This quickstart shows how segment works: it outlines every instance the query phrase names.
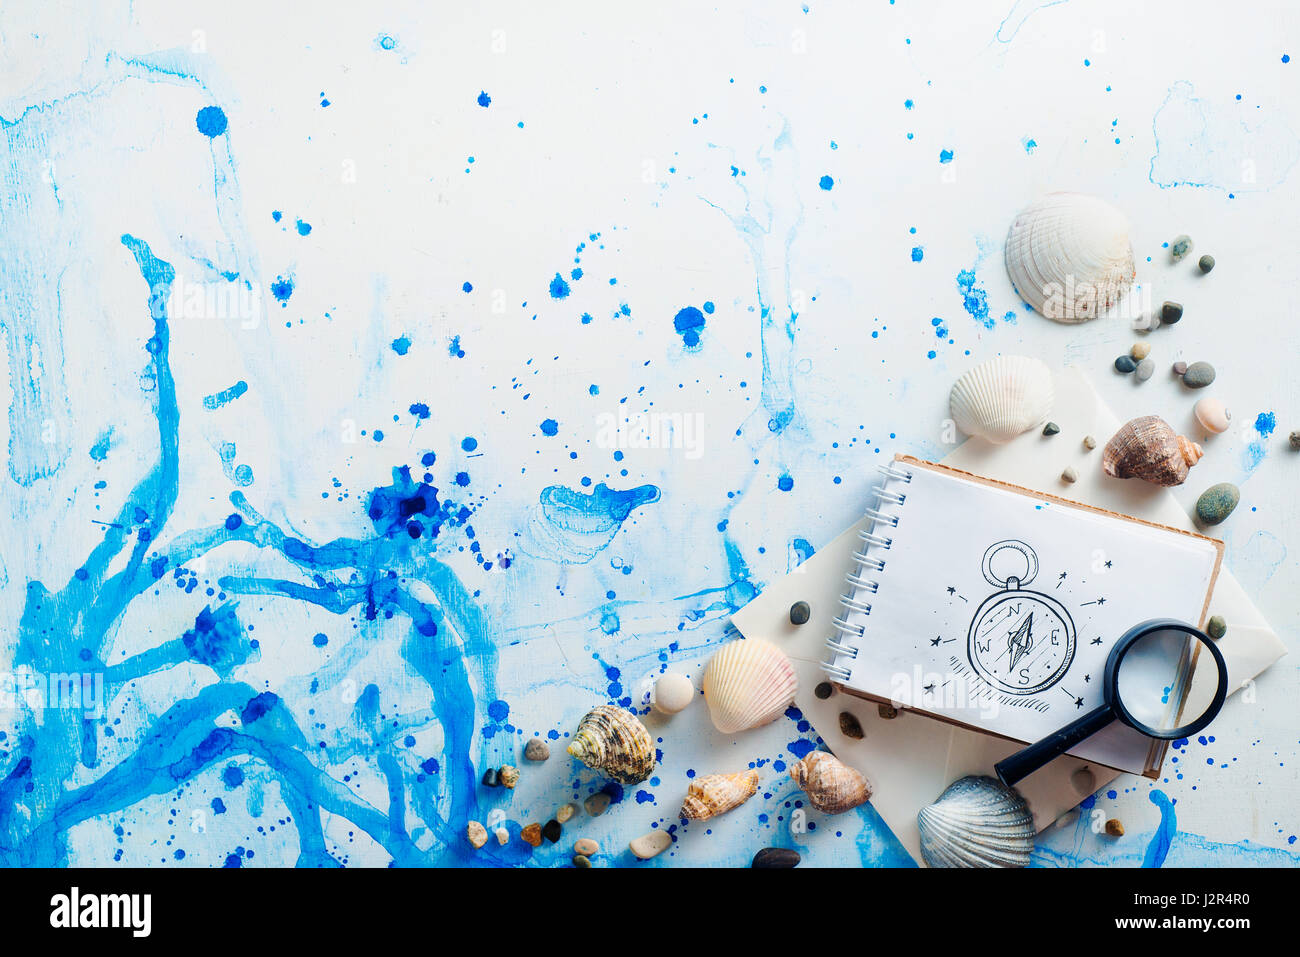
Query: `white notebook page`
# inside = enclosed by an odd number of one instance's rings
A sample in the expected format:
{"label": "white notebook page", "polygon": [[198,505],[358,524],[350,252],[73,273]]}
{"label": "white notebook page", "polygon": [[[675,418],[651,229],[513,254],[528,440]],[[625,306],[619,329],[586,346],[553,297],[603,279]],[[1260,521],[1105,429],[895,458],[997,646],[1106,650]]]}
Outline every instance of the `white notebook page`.
{"label": "white notebook page", "polygon": [[[1211,540],[1072,506],[1034,493],[984,484],[926,464],[900,460],[895,468],[912,474],[911,482],[889,478],[884,489],[904,497],[903,504],[880,503],[879,512],[897,518],[897,526],[877,521],[873,533],[891,541],[888,548],[864,541],[860,552],[885,562],[883,571],[864,564],[856,575],[864,585],[845,585],[850,604],[839,616],[850,630],[837,639],[858,653],[836,653],[833,664],[848,671],[845,687],[1019,741],[1034,742],[1103,703],[1103,668],[1112,645],[1133,625],[1152,618],[1172,618],[1199,624],[1219,563],[1219,545]],[[1138,773],[1148,769],[1151,740],[1118,722],[1069,752],[1078,757]]]}

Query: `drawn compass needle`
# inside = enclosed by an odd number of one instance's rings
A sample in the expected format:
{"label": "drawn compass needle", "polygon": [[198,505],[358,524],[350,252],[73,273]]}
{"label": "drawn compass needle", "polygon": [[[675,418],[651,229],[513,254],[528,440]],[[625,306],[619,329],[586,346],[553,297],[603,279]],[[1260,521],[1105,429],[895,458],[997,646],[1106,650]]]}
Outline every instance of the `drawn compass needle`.
{"label": "drawn compass needle", "polygon": [[1008,635],[1008,649],[1012,653],[1008,670],[1013,672],[1017,663],[1031,648],[1033,644],[1032,628],[1033,616],[1032,611],[1017,629]]}

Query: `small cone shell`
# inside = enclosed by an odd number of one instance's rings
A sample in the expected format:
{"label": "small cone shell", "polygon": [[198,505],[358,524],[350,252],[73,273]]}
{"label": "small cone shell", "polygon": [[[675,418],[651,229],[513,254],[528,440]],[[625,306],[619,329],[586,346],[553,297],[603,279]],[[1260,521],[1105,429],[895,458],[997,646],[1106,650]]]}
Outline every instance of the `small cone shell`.
{"label": "small cone shell", "polygon": [[793,702],[798,685],[793,663],[782,651],[770,643],[752,639],[743,639],[726,644],[712,657],[704,672],[701,684],[714,726],[720,731],[728,734],[765,725],[780,716]]}
{"label": "small cone shell", "polygon": [[691,783],[681,809],[681,816],[693,820],[707,820],[741,805],[757,791],[758,775],[757,770],[751,769],[745,772],[728,774],[714,774],[697,779]]}
{"label": "small cone shell", "polygon": [[593,769],[600,770],[622,784],[636,784],[648,778],[652,772],[655,764],[655,749],[650,735],[642,723],[630,712],[612,705],[599,705],[584,716],[567,749],[568,753]]}
{"label": "small cone shell", "polygon": [[863,774],[844,764],[828,752],[814,751],[791,767],[791,778],[806,794],[813,807],[825,813],[834,814],[849,810],[866,802],[871,797],[871,789]]}
{"label": "small cone shell", "polygon": [[1132,420],[1120,428],[1110,440],[1103,451],[1103,469],[1109,475],[1120,478],[1136,477],[1156,485],[1166,487],[1181,485],[1185,480],[1191,467],[1199,461],[1203,453],[1199,445],[1176,433],[1173,428],[1157,416],[1143,416]]}

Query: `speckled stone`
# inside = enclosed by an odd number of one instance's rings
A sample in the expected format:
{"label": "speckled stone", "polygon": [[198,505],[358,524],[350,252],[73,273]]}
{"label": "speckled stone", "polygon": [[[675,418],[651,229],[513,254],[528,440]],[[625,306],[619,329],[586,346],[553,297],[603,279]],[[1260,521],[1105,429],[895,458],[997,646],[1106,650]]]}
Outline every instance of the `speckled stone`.
{"label": "speckled stone", "polygon": [[882,703],[878,705],[878,714],[882,719],[891,720],[897,718],[899,714],[899,710],[890,704]]}
{"label": "speckled stone", "polygon": [[1115,837],[1123,836],[1125,832],[1122,822],[1117,819],[1113,818],[1106,821],[1105,826],[1105,830],[1106,834]]}
{"label": "speckled stone", "polygon": [[1045,436],[1053,436],[1060,433],[1060,427],[1054,422],[1048,421],[1041,432]]}
{"label": "speckled stone", "polygon": [[801,855],[794,849],[770,847],[760,850],[754,857],[751,864],[751,868],[758,869],[790,869],[795,867],[801,862]]}
{"label": "speckled stone", "polygon": [[1137,342],[1131,347],[1130,354],[1134,359],[1140,361],[1145,358],[1150,354],[1151,348],[1150,344],[1146,342]]}
{"label": "speckled stone", "polygon": [[1061,481],[1068,484],[1072,484],[1077,481],[1077,473],[1073,467],[1066,467],[1061,474]]}
{"label": "speckled stone", "polygon": [[821,682],[814,688],[814,693],[817,698],[823,700],[828,699],[834,692],[834,686],[828,682]]}
{"label": "speckled stone", "polygon": [[1192,251],[1193,245],[1192,239],[1188,236],[1184,234],[1175,238],[1170,245],[1170,255],[1173,262],[1177,262],[1183,259]]}
{"label": "speckled stone", "polygon": [[1136,369],[1137,363],[1131,355],[1126,354],[1118,357],[1114,360],[1114,369],[1122,374],[1130,374]]}
{"label": "speckled stone", "polygon": [[510,765],[506,765],[499,769],[498,776],[501,785],[508,789],[512,789],[517,785],[520,775],[518,769]]}
{"label": "speckled stone", "polygon": [[486,828],[479,821],[470,821],[467,825],[467,837],[470,844],[476,849],[481,848],[486,844],[488,837]]}
{"label": "speckled stone", "polygon": [[600,852],[598,842],[590,838],[582,838],[574,843],[574,853],[583,856],[590,857]]}
{"label": "speckled stone", "polygon": [[1300,430],[1296,431],[1292,431],[1289,436],[1289,443],[1292,450],[1300,451]]}
{"label": "speckled stone", "polygon": [[1207,274],[1212,271],[1215,265],[1215,260],[1213,256],[1207,254],[1200,257],[1198,264],[1199,269],[1203,274]]}
{"label": "speckled stone", "polygon": [[649,832],[631,841],[629,847],[633,854],[640,859],[650,859],[665,851],[672,843],[672,838],[666,831],[657,829]]}
{"label": "speckled stone", "polygon": [[1093,435],[1085,435],[1082,441],[1082,444],[1085,449],[1090,451],[1095,449],[1097,445],[1097,441]]}
{"label": "speckled stone", "polygon": [[537,762],[543,762],[549,759],[550,753],[549,745],[544,741],[538,738],[533,738],[528,741],[524,750],[524,756],[526,760]]}
{"label": "speckled stone", "polygon": [[1240,491],[1234,484],[1225,482],[1214,485],[1201,494],[1196,503],[1196,515],[1201,524],[1209,526],[1217,525],[1223,522],[1237,506],[1240,500]]}
{"label": "speckled stone", "polygon": [[848,711],[839,713],[839,724],[841,732],[847,737],[853,739],[861,739],[865,736],[862,727],[858,719]]}
{"label": "speckled stone", "polygon": [[1146,381],[1150,379],[1154,373],[1155,365],[1154,360],[1148,357],[1143,359],[1139,362],[1135,371],[1135,377],[1137,381]]}
{"label": "speckled stone", "polygon": [[540,824],[532,823],[522,828],[520,834],[522,840],[534,847],[540,846],[542,842],[542,828]]}
{"label": "speckled stone", "polygon": [[1182,378],[1185,386],[1194,389],[1204,388],[1212,383],[1216,377],[1216,371],[1210,363],[1205,361],[1198,361],[1189,365]]}
{"label": "speckled stone", "polygon": [[803,625],[809,621],[811,613],[810,605],[805,601],[797,601],[790,607],[789,614],[789,619],[792,624],[797,625]]}
{"label": "speckled stone", "polygon": [[584,802],[584,807],[587,813],[592,817],[597,817],[604,813],[609,807],[612,799],[608,793],[602,791],[591,795]]}
{"label": "speckled stone", "polygon": [[1227,630],[1227,624],[1223,616],[1217,615],[1211,617],[1207,623],[1207,634],[1212,638],[1216,640],[1223,638],[1226,634]]}
{"label": "speckled stone", "polygon": [[1172,364],[1171,370],[1174,375],[1181,377],[1186,373],[1188,366],[1186,362],[1178,361]]}
{"label": "speckled stone", "polygon": [[1183,315],[1183,307],[1181,303],[1167,301],[1162,304],[1160,315],[1160,322],[1165,325],[1170,325],[1175,324],[1180,321]]}
{"label": "speckled stone", "polygon": [[562,824],[568,822],[577,812],[576,806],[570,803],[566,803],[556,810],[556,820]]}

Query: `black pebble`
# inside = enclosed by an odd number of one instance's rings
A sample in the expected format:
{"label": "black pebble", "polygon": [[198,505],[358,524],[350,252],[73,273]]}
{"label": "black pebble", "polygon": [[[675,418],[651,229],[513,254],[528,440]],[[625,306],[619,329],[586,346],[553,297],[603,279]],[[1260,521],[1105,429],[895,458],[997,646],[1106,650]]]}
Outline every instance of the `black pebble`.
{"label": "black pebble", "polygon": [[1128,374],[1134,372],[1137,366],[1137,362],[1128,354],[1117,357],[1113,365],[1117,371],[1124,374]]}
{"label": "black pebble", "polygon": [[1198,265],[1202,273],[1208,273],[1215,267],[1215,260],[1213,256],[1208,255],[1204,255],[1198,260]]}
{"label": "black pebble", "polygon": [[790,606],[789,617],[792,624],[797,625],[805,624],[810,618],[810,607],[808,603],[804,601],[799,601]]}
{"label": "black pebble", "polygon": [[1060,427],[1056,423],[1048,421],[1044,427],[1042,433],[1045,436],[1052,436],[1058,434],[1060,431]]}
{"label": "black pebble", "polygon": [[1175,324],[1181,320],[1183,313],[1183,306],[1179,303],[1167,301],[1163,303],[1161,311],[1161,320],[1162,324],[1169,325]]}
{"label": "black pebble", "polygon": [[827,682],[821,682],[814,688],[814,693],[817,698],[824,700],[830,697],[834,692],[833,686]]}
{"label": "black pebble", "polygon": [[802,861],[799,853],[793,849],[770,847],[759,851],[752,860],[751,867],[757,869],[790,869],[795,867]]}
{"label": "black pebble", "polygon": [[498,770],[494,768],[489,768],[484,773],[480,782],[485,786],[490,787],[496,787],[500,786],[500,780]]}
{"label": "black pebble", "polygon": [[562,826],[557,820],[551,819],[542,827],[542,835],[553,844],[559,841],[562,834]]}

